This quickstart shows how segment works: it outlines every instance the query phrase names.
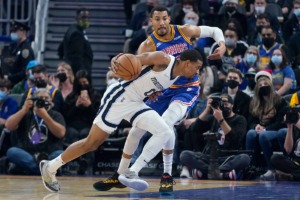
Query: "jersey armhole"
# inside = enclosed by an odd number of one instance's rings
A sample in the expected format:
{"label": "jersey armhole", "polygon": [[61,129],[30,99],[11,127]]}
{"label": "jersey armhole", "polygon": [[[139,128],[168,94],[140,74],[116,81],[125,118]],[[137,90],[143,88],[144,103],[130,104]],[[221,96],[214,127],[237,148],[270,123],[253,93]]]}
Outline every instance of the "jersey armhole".
{"label": "jersey armhole", "polygon": [[192,44],[192,43],[185,35],[180,27],[181,26],[174,25],[174,29],[176,29],[177,27],[177,29],[182,37],[183,37],[185,41],[189,43],[191,46]]}

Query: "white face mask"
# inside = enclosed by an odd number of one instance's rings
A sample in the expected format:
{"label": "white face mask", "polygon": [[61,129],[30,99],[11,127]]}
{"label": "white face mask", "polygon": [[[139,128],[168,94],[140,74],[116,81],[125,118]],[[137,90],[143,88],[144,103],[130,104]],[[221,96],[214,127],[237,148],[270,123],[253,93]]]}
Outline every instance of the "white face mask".
{"label": "white face mask", "polygon": [[197,21],[191,19],[187,19],[186,21],[185,19],[185,24],[197,25]]}
{"label": "white face mask", "polygon": [[118,82],[118,79],[112,78],[113,79],[108,79],[107,82],[107,87],[113,84]]}
{"label": "white face mask", "polygon": [[265,7],[261,6],[255,6],[255,10],[257,14],[261,14],[265,12]]}
{"label": "white face mask", "polygon": [[182,8],[182,9],[185,14],[191,11],[193,11],[193,8]]}

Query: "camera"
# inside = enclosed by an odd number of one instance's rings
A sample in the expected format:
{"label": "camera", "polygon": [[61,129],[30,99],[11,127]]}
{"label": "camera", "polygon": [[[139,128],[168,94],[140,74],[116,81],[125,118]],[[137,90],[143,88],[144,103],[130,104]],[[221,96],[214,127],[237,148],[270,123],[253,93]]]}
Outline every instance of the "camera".
{"label": "camera", "polygon": [[293,107],[289,107],[287,110],[286,115],[286,119],[285,121],[286,123],[295,124],[297,123],[299,119],[300,105],[297,105]]}
{"label": "camera", "polygon": [[219,108],[221,108],[223,105],[222,98],[219,96],[211,96],[210,98],[212,99],[211,106],[216,109]]}
{"label": "camera", "polygon": [[203,134],[204,138],[205,139],[211,141],[216,141],[221,139],[222,135],[221,133],[217,132],[213,133],[215,132],[207,132]]}
{"label": "camera", "polygon": [[51,105],[49,102],[44,100],[44,99],[37,97],[33,97],[30,99],[34,102],[34,106],[36,106],[38,108],[46,108]]}

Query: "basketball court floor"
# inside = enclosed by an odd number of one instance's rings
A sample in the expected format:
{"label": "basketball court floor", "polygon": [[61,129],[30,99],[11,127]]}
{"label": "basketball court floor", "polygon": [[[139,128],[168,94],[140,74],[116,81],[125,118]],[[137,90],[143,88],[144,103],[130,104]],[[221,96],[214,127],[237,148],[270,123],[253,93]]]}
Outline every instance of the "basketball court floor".
{"label": "basketball court floor", "polygon": [[270,182],[248,181],[218,181],[202,180],[180,179],[175,179],[174,191],[172,195],[161,195],[158,191],[160,179],[158,178],[146,178],[150,185],[148,189],[142,192],[127,188],[121,189],[114,189],[104,192],[95,191],[92,186],[93,182],[100,180],[100,178],[82,177],[57,177],[61,184],[61,191],[58,193],[50,193],[45,189],[39,176],[4,176],[0,176],[0,199],[3,200],[84,200],[96,200],[116,199],[121,200],[130,199],[135,200],[142,199],[146,200],[155,199],[174,199],[215,200],[235,200],[233,199],[242,200],[265,199],[269,200],[273,199],[280,200],[293,200],[300,199],[300,183],[294,182]]}

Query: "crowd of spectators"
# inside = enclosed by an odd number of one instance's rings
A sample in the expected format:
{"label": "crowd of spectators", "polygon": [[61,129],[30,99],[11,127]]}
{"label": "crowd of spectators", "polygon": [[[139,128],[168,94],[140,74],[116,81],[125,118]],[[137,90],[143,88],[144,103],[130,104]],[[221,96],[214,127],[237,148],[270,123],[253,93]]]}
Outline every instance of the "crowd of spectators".
{"label": "crowd of spectators", "polygon": [[[238,0],[206,1],[187,0],[175,1],[146,0],[146,1],[129,1],[136,6],[132,12],[126,10],[128,27],[125,34],[124,52],[136,53],[138,46],[153,32],[148,14],[155,5],[163,4],[169,7],[172,23],[180,25],[186,24],[216,26],[223,30],[225,40],[226,52],[221,60],[205,61],[200,73],[201,93],[197,103],[186,120],[176,127],[178,144],[177,148],[179,164],[184,166],[180,177],[207,178],[209,161],[207,143],[204,136],[206,132],[220,132],[223,136],[218,148],[223,151],[220,161],[220,178],[229,179],[236,179],[238,174],[243,174],[252,166],[263,168],[260,178],[264,180],[273,180],[284,175],[290,180],[298,180],[296,159],[291,164],[287,157],[293,153],[293,159],[299,156],[298,147],[292,144],[299,139],[297,132],[300,121],[294,124],[284,122],[290,100],[299,104],[298,96],[300,85],[299,69],[300,71],[300,44],[297,40],[300,36],[300,0],[278,1],[257,0],[247,1]],[[18,59],[22,59],[22,77],[15,79],[11,78],[17,73],[10,72],[4,73],[0,81],[0,126],[14,133],[9,144],[0,144],[7,147],[5,152],[1,151],[1,156],[6,156],[9,163],[9,173],[14,173],[14,168],[21,167],[24,174],[38,174],[37,163],[42,156],[55,157],[64,148],[71,143],[87,136],[90,127],[99,107],[101,99],[101,92],[94,90],[90,75],[92,59],[91,52],[87,63],[79,59],[72,61],[68,46],[72,30],[88,48],[92,53],[84,31],[89,25],[87,9],[81,9],[76,12],[77,23],[71,26],[59,48],[59,57],[65,61],[57,64],[57,74],[48,74],[46,65],[38,62],[30,55],[31,49],[20,50],[22,55],[14,55]],[[193,45],[204,55],[208,55],[219,46],[209,39],[193,38]],[[18,35],[16,41],[25,42],[27,28],[17,23],[11,32]],[[118,81],[110,70],[107,75],[107,85]],[[15,101],[11,99],[10,94],[22,95],[18,109]],[[222,103],[216,107],[211,106],[213,97],[220,97]],[[289,168],[280,164],[281,160],[288,163]],[[79,43],[71,42],[74,50]],[[283,156],[273,155],[273,151],[279,152]],[[239,153],[233,156],[234,151]]]}

